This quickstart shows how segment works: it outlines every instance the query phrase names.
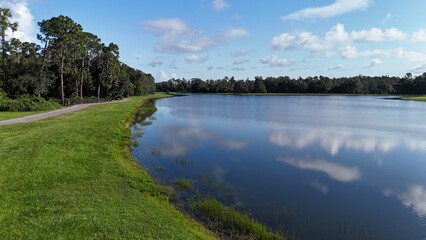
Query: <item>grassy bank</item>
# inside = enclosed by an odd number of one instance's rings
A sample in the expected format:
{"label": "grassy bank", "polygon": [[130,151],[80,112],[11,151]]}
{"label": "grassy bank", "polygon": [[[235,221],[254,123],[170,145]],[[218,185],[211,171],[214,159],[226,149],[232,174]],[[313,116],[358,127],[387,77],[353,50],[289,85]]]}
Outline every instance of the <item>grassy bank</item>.
{"label": "grassy bank", "polygon": [[0,121],[5,120],[16,118],[23,117],[40,113],[42,112],[0,112]]}
{"label": "grassy bank", "polygon": [[191,207],[198,217],[202,219],[208,227],[215,231],[224,239],[285,239],[284,237],[271,231],[261,224],[244,214],[238,212],[231,208],[225,206],[213,199],[206,198],[194,203],[193,203]]}
{"label": "grassy bank", "polygon": [[128,149],[131,140],[128,127],[132,114],[142,98],[126,102],[93,106],[80,111],[32,123],[0,127],[0,236],[4,239],[156,239],[213,239],[213,235],[200,225],[189,219],[170,205],[165,194],[166,190],[158,186],[138,165],[132,158]]}
{"label": "grassy bank", "polygon": [[426,95],[423,95],[421,96],[410,97],[402,98],[402,100],[417,101],[426,101]]}

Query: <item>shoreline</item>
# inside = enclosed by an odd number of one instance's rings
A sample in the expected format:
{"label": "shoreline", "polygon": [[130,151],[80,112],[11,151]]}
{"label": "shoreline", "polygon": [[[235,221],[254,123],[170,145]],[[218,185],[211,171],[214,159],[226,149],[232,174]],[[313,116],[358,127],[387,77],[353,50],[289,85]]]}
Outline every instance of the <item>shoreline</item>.
{"label": "shoreline", "polygon": [[129,150],[131,140],[129,127],[135,112],[140,103],[150,98],[158,98],[162,95],[150,95],[152,96],[132,98],[129,102],[93,106],[76,112],[34,122],[0,127],[0,181],[2,185],[0,208],[0,236],[12,239],[65,238],[126,239],[138,238],[143,239],[168,239],[172,238],[185,239],[216,239],[212,232],[177,209],[168,201],[165,189],[157,184],[133,158]]}

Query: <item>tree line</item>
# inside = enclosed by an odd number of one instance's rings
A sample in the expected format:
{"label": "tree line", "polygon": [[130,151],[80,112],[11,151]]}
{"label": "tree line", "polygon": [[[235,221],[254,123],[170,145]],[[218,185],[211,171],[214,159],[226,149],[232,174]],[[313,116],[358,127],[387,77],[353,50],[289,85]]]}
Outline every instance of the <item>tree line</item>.
{"label": "tree line", "polygon": [[166,92],[181,92],[204,93],[301,93],[332,93],[355,94],[426,94],[426,73],[414,78],[411,73],[407,73],[405,77],[395,77],[383,76],[373,77],[360,75],[353,77],[332,78],[321,76],[293,79],[287,76],[273,77],[268,77],[264,79],[256,76],[254,80],[235,80],[234,77],[215,80],[208,80],[204,81],[198,78],[193,78],[189,80],[183,79],[173,79],[163,82],[157,83],[156,90]]}
{"label": "tree line", "polygon": [[12,21],[12,15],[10,9],[0,8],[0,28],[2,53],[1,58],[2,76],[0,80],[0,92],[4,92],[9,98],[18,98],[22,96],[34,96],[59,99],[63,103],[68,98],[81,98],[89,97],[117,99],[134,95],[143,95],[153,93],[155,89],[155,81],[151,75],[130,67],[119,60],[119,47],[113,43],[106,44],[101,42],[100,38],[94,34],[84,31],[81,25],[75,22],[69,17],[61,15],[38,23],[41,32],[36,36],[42,45],[30,42],[23,42],[6,34],[18,30],[18,23]]}

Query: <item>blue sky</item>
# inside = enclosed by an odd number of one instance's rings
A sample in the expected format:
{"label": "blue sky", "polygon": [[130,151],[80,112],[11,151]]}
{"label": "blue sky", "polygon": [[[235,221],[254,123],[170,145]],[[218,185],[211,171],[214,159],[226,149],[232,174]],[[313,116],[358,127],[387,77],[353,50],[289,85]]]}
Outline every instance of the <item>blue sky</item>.
{"label": "blue sky", "polygon": [[426,1],[412,0],[399,1],[381,0],[317,0],[313,1],[273,0],[115,0],[108,1],[94,0],[0,0],[0,6],[11,8],[16,20],[20,23],[21,29],[13,35],[23,40],[36,41],[36,35],[38,31],[37,22],[59,15],[67,15],[83,26],[84,30],[96,34],[106,43],[113,42],[118,44],[120,48],[121,60],[127,64],[155,76],[157,81],[167,80],[172,77],[185,78],[219,79],[225,76],[234,76],[238,79],[285,75],[293,77],[322,75],[332,77],[363,75],[385,75],[402,76],[409,71],[416,75],[426,72]]}

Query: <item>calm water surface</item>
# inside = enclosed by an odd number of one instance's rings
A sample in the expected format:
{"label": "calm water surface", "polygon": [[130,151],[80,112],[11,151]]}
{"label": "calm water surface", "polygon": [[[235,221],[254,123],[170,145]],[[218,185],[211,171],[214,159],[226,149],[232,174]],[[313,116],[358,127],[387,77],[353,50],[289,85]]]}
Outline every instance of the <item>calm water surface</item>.
{"label": "calm water surface", "polygon": [[[142,128],[144,135],[132,153],[150,173],[166,184],[171,184],[176,178],[185,177],[194,182],[194,188],[191,193],[209,194],[238,209],[245,211],[274,229],[294,233],[297,239],[411,239],[415,240],[426,239],[426,103],[386,100],[379,97],[329,96],[279,96],[256,97],[195,95],[184,97],[157,100],[156,105],[158,110],[153,116],[151,125],[145,126],[135,125],[134,130]],[[184,198],[186,193],[177,195]]]}

